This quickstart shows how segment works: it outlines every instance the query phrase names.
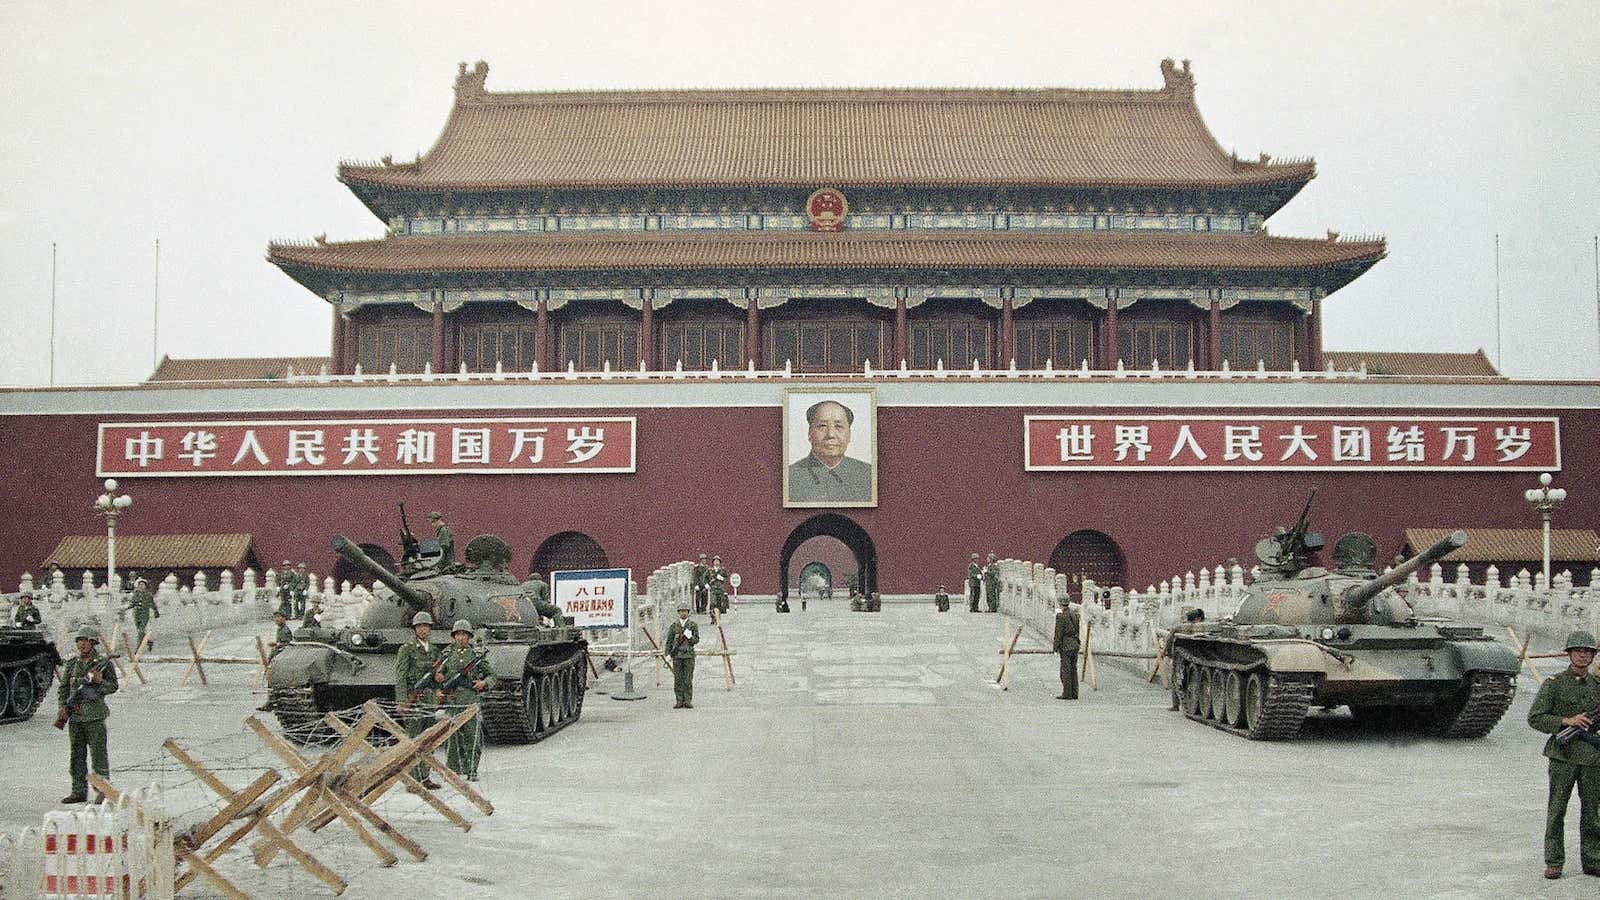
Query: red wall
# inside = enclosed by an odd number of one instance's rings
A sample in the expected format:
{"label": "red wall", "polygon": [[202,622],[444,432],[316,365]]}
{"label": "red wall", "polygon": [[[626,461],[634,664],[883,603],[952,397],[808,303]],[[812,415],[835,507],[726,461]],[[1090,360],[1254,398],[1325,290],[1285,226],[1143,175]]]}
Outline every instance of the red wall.
{"label": "red wall", "polygon": [[[1025,473],[1020,432],[1025,412],[1074,413],[1072,408],[879,407],[879,508],[839,511],[864,527],[876,544],[883,593],[931,592],[939,580],[957,586],[972,549],[1044,562],[1064,535],[1088,527],[1112,536],[1126,556],[1130,584],[1140,586],[1233,556],[1249,564],[1253,543],[1275,525],[1292,521],[1312,484],[1320,488],[1314,523],[1330,540],[1349,529],[1370,531],[1386,559],[1401,547],[1405,526],[1536,527],[1521,493],[1536,482],[1532,473]],[[545,537],[568,529],[586,532],[604,547],[613,565],[633,567],[639,580],[657,566],[714,548],[744,580],[741,593],[775,592],[779,552],[791,530],[820,510],[784,509],[781,504],[780,411],[777,407],[565,410],[574,414],[638,416],[638,473],[609,475],[501,475],[124,479],[136,503],[121,525],[122,533],[247,532],[260,560],[303,559],[320,575],[332,569],[331,534],[394,545],[397,528],[395,501],[404,499],[420,534],[427,509],[445,509],[461,547],[470,535],[492,531],[514,547],[519,572]],[[12,590],[23,570],[36,573],[62,535],[104,531],[90,504],[100,490],[94,472],[96,424],[109,416],[8,416],[0,440],[6,515],[0,522],[0,586]],[[1559,415],[1564,469],[1557,479],[1573,498],[1557,515],[1557,526],[1600,529],[1600,453],[1591,437],[1600,433],[1600,410],[1491,410],[1490,416]],[[1397,415],[1406,410],[1343,408],[1316,413]],[[1207,407],[1196,415],[1228,414]]]}

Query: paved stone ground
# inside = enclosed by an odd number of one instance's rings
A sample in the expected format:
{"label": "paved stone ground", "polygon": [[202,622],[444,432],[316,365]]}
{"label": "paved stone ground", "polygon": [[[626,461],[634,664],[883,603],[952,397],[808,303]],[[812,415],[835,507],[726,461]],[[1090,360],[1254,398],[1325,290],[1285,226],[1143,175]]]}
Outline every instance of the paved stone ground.
{"label": "paved stone ground", "polygon": [[[1166,696],[1123,666],[1104,664],[1099,687],[1076,704],[1056,701],[1055,657],[1020,657],[1009,693],[993,689],[1002,617],[958,611],[937,615],[929,604],[891,604],[878,616],[815,605],[787,616],[750,604],[728,619],[739,686],[724,691],[719,660],[700,659],[695,710],[673,710],[670,682],[641,667],[642,702],[620,703],[597,691],[621,688],[610,675],[587,696],[582,721],[540,746],[489,748],[481,783],[498,808],[464,836],[404,797],[390,811],[432,854],[429,861],[376,869],[354,843],[334,868],[354,875],[349,896],[701,896],[832,897],[927,896],[1594,897],[1600,881],[1577,874],[1576,799],[1569,820],[1570,876],[1556,883],[1539,878],[1544,786],[1540,736],[1524,725],[1531,678],[1503,723],[1485,741],[1459,742],[1385,736],[1336,714],[1316,721],[1292,744],[1253,743],[1188,721],[1166,710]],[[226,671],[212,688],[175,688],[179,670],[168,667],[147,687],[126,689],[113,700],[113,766],[157,756],[161,739],[174,734],[197,743],[233,735],[254,704],[243,670]],[[9,765],[0,778],[0,830],[32,823],[65,791],[64,739],[43,716],[0,731]],[[260,888],[275,895],[326,895],[307,876],[291,876],[281,861]],[[213,639],[217,653],[245,652],[243,631]]]}

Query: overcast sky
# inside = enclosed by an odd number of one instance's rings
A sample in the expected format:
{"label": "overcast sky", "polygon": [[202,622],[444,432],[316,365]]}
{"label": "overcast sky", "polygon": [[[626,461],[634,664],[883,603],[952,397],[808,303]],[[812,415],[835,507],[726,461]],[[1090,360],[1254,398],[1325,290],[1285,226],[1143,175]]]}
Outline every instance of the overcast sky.
{"label": "overcast sky", "polygon": [[986,7],[970,0],[755,2],[295,3],[9,2],[0,9],[0,309],[0,384],[48,384],[52,241],[58,244],[56,382],[136,382],[151,371],[155,248],[160,239],[159,352],[177,357],[327,354],[328,307],[263,260],[271,238],[376,238],[383,227],[334,177],[339,159],[408,158],[433,144],[449,112],[457,61],[488,60],[490,90],[755,86],[1159,87],[1161,57],[1192,58],[1201,112],[1220,144],[1243,155],[1314,156],[1320,175],[1267,226],[1278,235],[1386,234],[1391,256],[1324,305],[1328,349],[1496,351],[1494,238],[1500,233],[1503,370],[1518,377],[1600,377],[1593,235],[1600,231],[1600,2],[1562,2],[1121,2],[1101,4],[1021,0]]}

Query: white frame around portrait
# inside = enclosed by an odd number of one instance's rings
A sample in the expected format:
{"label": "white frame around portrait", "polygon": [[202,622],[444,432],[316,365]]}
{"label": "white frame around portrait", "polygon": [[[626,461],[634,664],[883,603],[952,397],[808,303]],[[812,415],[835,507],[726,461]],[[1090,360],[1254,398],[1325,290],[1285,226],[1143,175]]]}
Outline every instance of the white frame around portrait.
{"label": "white frame around portrait", "polygon": [[[784,392],[782,428],[782,464],[780,474],[783,486],[783,506],[796,508],[870,508],[878,506],[878,439],[876,393],[875,388],[787,388]],[[870,494],[867,499],[856,501],[796,501],[791,498],[788,473],[789,466],[803,459],[810,454],[805,417],[807,407],[824,400],[835,400],[850,409],[855,418],[851,428],[851,443],[845,455],[871,465]]]}

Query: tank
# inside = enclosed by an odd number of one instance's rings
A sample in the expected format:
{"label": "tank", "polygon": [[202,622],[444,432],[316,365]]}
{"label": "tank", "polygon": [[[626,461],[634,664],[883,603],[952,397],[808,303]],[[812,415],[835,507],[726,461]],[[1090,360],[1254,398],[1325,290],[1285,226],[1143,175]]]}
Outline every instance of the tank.
{"label": "tank", "polygon": [[1254,740],[1281,740],[1296,737],[1311,709],[1348,706],[1355,716],[1387,729],[1421,729],[1446,738],[1482,738],[1494,728],[1512,701],[1520,663],[1517,654],[1476,627],[1421,621],[1391,588],[1465,544],[1468,536],[1460,530],[1380,575],[1371,567],[1376,545],[1368,535],[1354,531],[1335,544],[1332,570],[1314,565],[1323,538],[1306,530],[1310,502],[1293,529],[1279,529],[1256,546],[1263,568],[1234,615],[1216,622],[1192,621],[1174,628],[1169,647],[1173,704],[1190,718]]}
{"label": "tank", "polygon": [[[527,743],[541,740],[579,719],[587,683],[587,643],[578,629],[564,622],[557,608],[531,593],[506,569],[512,554],[500,539],[484,534],[466,544],[466,564],[438,569],[407,553],[396,570],[387,569],[342,535],[332,538],[333,548],[342,558],[380,583],[358,626],[347,628],[297,628],[292,642],[273,657],[269,672],[269,705],[288,735],[306,741],[320,741],[332,735],[321,723],[326,712],[351,709],[369,700],[395,699],[395,662],[400,644],[415,638],[409,623],[416,612],[429,612],[436,622],[430,641],[442,647],[451,643],[450,624],[463,618],[472,623],[498,685],[482,696],[480,711],[484,737],[494,743]],[[541,613],[553,619],[553,624],[542,624]]]}
{"label": "tank", "polygon": [[56,647],[45,632],[37,628],[14,626],[0,627],[0,725],[30,719],[46,697],[54,676],[55,668],[61,661]]}

